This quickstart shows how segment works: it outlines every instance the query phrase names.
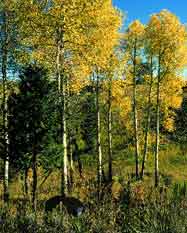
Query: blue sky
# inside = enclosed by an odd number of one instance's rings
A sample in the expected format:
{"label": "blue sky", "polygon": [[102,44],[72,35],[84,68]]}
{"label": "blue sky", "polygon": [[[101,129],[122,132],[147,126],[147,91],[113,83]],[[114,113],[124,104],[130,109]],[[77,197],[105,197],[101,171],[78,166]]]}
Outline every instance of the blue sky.
{"label": "blue sky", "polygon": [[119,8],[126,12],[126,18],[127,16],[125,23],[126,26],[131,22],[136,19],[138,19],[143,23],[144,23],[148,22],[150,15],[154,13],[158,13],[159,11],[163,9],[167,9],[178,16],[180,19],[182,23],[187,23],[187,0],[113,0],[113,4]]}
{"label": "blue sky", "polygon": [[[126,13],[125,26],[126,27],[127,27],[129,23],[136,19],[138,19],[144,24],[148,22],[151,14],[160,12],[163,9],[167,9],[173,13],[178,16],[181,22],[187,24],[187,0],[113,0],[113,4],[122,10],[122,11]],[[184,74],[186,80],[187,78],[187,69],[185,69]]]}

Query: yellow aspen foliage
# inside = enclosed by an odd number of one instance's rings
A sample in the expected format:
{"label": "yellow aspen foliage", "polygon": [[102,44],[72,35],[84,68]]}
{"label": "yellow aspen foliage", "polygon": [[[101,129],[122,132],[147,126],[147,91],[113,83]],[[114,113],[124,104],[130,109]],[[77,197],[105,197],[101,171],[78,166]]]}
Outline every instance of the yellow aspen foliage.
{"label": "yellow aspen foliage", "polygon": [[132,109],[131,108],[131,99],[129,89],[129,84],[128,80],[124,78],[124,63],[126,60],[124,59],[125,55],[122,59],[124,60],[119,59],[119,57],[115,54],[111,54],[110,58],[107,63],[103,72],[106,76],[106,79],[104,79],[103,84],[103,90],[101,94],[101,98],[106,104],[108,100],[107,95],[108,97],[107,92],[110,84],[111,90],[111,100],[112,98],[111,104],[113,111],[117,111],[120,117],[122,122],[127,126],[127,119],[129,114]]}
{"label": "yellow aspen foliage", "polygon": [[137,71],[138,67],[142,62],[143,56],[142,49],[144,45],[144,41],[145,27],[140,21],[136,20],[129,25],[129,26],[126,33],[125,33],[123,38],[125,41],[126,47],[126,51],[124,57],[125,74],[127,81],[128,79],[129,84],[132,84],[134,77],[135,79],[134,75],[135,75],[137,79]]}
{"label": "yellow aspen foliage", "polygon": [[186,36],[185,25],[181,24],[178,18],[173,14],[166,10],[164,10],[159,13],[152,16],[145,30],[146,46],[156,65],[155,65],[157,72],[156,71],[158,78],[157,82],[160,87],[160,92],[159,96],[160,100],[160,106],[163,113],[163,122],[164,126],[168,131],[172,131],[174,126],[174,114],[171,110],[179,107],[181,102],[181,98],[178,93],[181,89],[181,85],[182,81],[179,77],[179,73],[186,67],[187,57],[187,51]]}
{"label": "yellow aspen foliage", "polygon": [[173,14],[166,10],[164,10],[159,13],[152,16],[146,28],[146,37],[148,44],[149,49],[154,56],[160,56],[161,70],[162,76],[166,75],[169,73],[174,73],[182,68],[186,65],[187,59],[186,35],[185,26],[181,24],[178,18]]}
{"label": "yellow aspen foliage", "polygon": [[175,128],[175,113],[173,110],[179,109],[181,106],[182,101],[182,97],[181,93],[184,82],[182,78],[180,77],[175,77],[173,76],[172,78],[167,76],[165,80],[163,80],[163,84],[161,90],[161,107],[164,114],[163,125],[166,130],[170,132],[172,132]]}
{"label": "yellow aspen foliage", "polygon": [[126,35],[127,40],[128,38],[128,43],[133,42],[134,42],[134,40],[141,38],[143,38],[144,32],[144,25],[138,20],[133,21],[130,25],[129,25],[127,34]]}
{"label": "yellow aspen foliage", "polygon": [[112,4],[111,0],[104,0],[100,1],[95,1],[93,5],[92,4],[92,8],[89,12],[90,16],[88,22],[91,21],[91,25],[92,26],[88,25],[88,29],[87,46],[87,51],[86,55],[88,60],[91,65],[94,65],[103,69],[104,69],[106,65],[107,67],[108,61],[113,50],[114,46],[118,45],[119,41],[119,35],[118,29],[120,28],[121,24],[121,16],[119,12],[112,6]]}
{"label": "yellow aspen foliage", "polygon": [[[112,87],[112,111],[116,112],[119,114],[121,121],[127,129],[131,130],[131,126],[132,125],[128,124],[130,120],[130,116],[129,116],[132,110],[131,95],[131,93],[129,89],[128,83],[124,80],[118,76],[118,80],[117,78],[113,78],[111,85]],[[107,80],[103,82],[103,91],[101,94],[101,98],[106,104],[107,102]]]}
{"label": "yellow aspen foliage", "polygon": [[23,40],[23,44],[31,48],[32,53],[30,59],[46,65],[52,70],[55,70],[57,43],[58,39],[62,40],[62,48],[63,58],[61,62],[64,66],[65,72],[73,72],[73,77],[79,79],[82,75],[82,78],[87,78],[95,66],[103,68],[106,65],[112,50],[118,43],[119,35],[118,31],[121,25],[121,15],[113,6],[111,0],[98,0],[94,1],[80,0],[52,0],[53,4],[43,5],[40,3],[34,3],[20,0],[20,16],[21,28],[24,39]]}
{"label": "yellow aspen foliage", "polygon": [[[130,59],[134,60],[134,50],[137,50],[137,54],[135,55],[138,55],[138,50],[143,46],[143,42],[144,36],[145,28],[143,24],[141,24],[141,22],[137,20],[136,20],[130,24],[128,28],[126,33],[125,33],[124,37],[126,41],[127,47],[127,51],[130,55]],[[135,58],[138,59],[138,56]]]}

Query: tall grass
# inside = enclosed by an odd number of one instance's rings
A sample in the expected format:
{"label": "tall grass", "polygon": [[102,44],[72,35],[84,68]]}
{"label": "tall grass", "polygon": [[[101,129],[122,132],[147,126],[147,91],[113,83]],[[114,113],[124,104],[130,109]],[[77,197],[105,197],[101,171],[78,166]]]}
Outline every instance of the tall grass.
{"label": "tall grass", "polygon": [[83,215],[79,217],[72,217],[65,212],[61,213],[56,211],[51,214],[46,216],[42,208],[36,213],[33,213],[29,206],[30,205],[22,205],[22,203],[13,203],[5,208],[0,210],[0,232],[3,233],[8,232],[33,233],[43,233],[48,232],[61,233],[59,232],[68,233],[120,233],[118,232],[127,233],[187,233],[187,185],[185,184],[175,184],[169,189],[164,187],[157,190],[151,189],[143,191],[138,188],[141,186],[131,185],[126,186],[123,195],[120,200],[113,200],[110,195],[105,194],[102,200],[98,202],[96,199],[87,208]]}

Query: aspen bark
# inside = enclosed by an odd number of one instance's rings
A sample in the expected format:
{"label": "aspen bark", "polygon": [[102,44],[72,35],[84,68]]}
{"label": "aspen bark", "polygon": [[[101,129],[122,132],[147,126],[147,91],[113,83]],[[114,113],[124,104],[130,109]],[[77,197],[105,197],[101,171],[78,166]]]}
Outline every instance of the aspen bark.
{"label": "aspen bark", "polygon": [[64,75],[63,77],[62,84],[63,102],[63,112],[62,116],[63,128],[63,168],[64,184],[64,194],[67,194],[68,192],[68,164],[67,147],[67,130],[66,113],[66,83]]}
{"label": "aspen bark", "polygon": [[141,174],[141,178],[143,178],[144,174],[145,166],[147,158],[148,146],[148,134],[150,125],[151,115],[151,96],[152,92],[153,78],[153,65],[152,56],[151,58],[151,64],[150,62],[151,70],[151,78],[149,87],[148,100],[148,105],[147,114],[145,130],[144,147],[143,155],[142,166]]}
{"label": "aspen bark", "polygon": [[62,163],[61,182],[61,194],[62,196],[67,194],[68,192],[68,165],[67,146],[67,133],[66,114],[66,85],[65,74],[61,71],[63,70],[61,67],[63,60],[63,46],[61,41],[60,39],[57,43],[57,55],[56,62],[57,74],[58,90],[59,94],[60,114],[60,142],[63,146],[63,154]]}
{"label": "aspen bark", "polygon": [[[73,187],[74,179],[74,169],[73,152],[73,139],[72,134],[70,129],[68,127],[67,131],[67,135],[68,139],[67,138],[68,143],[67,147],[67,151],[69,162],[68,160],[69,164],[69,188],[70,192],[72,188]],[[70,113],[71,115],[70,110],[70,102],[69,100],[71,95],[70,88],[69,80],[67,80],[66,83],[67,86],[66,91],[66,99],[67,97],[66,106],[66,111],[67,117],[66,122],[68,122],[69,121]]]}
{"label": "aspen bark", "polygon": [[96,82],[96,106],[97,122],[97,128],[96,126],[97,132],[97,158],[98,162],[97,166],[98,180],[98,190],[100,193],[100,190],[102,182],[102,158],[101,141],[101,128],[100,115],[100,111],[99,94],[99,78],[97,73]]}
{"label": "aspen bark", "polygon": [[161,61],[160,54],[158,60],[159,60],[158,69],[157,87],[157,97],[156,114],[156,137],[155,154],[155,186],[156,188],[159,184],[159,151],[160,135],[160,86],[161,76],[161,72],[160,67],[161,69],[160,59]]}
{"label": "aspen bark", "polygon": [[70,184],[71,188],[72,188],[74,181],[74,168],[73,155],[72,142],[72,138],[70,135],[69,139],[69,143],[68,148],[69,154],[68,152],[69,156],[70,171],[69,176],[70,174]]}
{"label": "aspen bark", "polygon": [[108,98],[108,119],[107,123],[108,137],[108,178],[109,182],[112,182],[112,174],[113,176],[112,171],[112,111],[111,107],[112,101],[112,79],[110,76],[109,81]]}
{"label": "aspen bark", "polygon": [[3,88],[3,99],[2,103],[3,117],[3,132],[4,152],[4,180],[3,184],[4,188],[4,201],[7,202],[9,198],[9,148],[8,129],[8,109],[7,102],[8,98],[7,87],[7,76],[8,56],[8,40],[9,42],[8,35],[8,15],[6,11],[6,9],[3,14],[3,21],[4,21],[3,25],[2,30],[4,34],[4,38],[2,48],[2,68]]}
{"label": "aspen bark", "polygon": [[136,40],[135,42],[134,48],[133,61],[133,112],[134,130],[135,148],[135,161],[136,165],[135,171],[136,177],[138,180],[139,174],[139,145],[138,128],[138,124],[137,107],[137,100],[136,80],[136,65],[137,67],[136,61],[137,53],[136,44]]}

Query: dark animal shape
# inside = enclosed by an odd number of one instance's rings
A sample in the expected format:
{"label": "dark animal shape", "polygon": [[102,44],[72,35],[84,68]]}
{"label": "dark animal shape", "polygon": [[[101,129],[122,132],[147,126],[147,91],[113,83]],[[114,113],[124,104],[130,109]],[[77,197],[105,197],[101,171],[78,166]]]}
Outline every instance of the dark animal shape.
{"label": "dark animal shape", "polygon": [[66,197],[58,196],[54,196],[46,201],[45,206],[45,211],[48,212],[52,212],[52,210],[59,206],[61,202],[66,209],[68,213],[74,216],[80,216],[83,212],[85,208],[83,204],[79,199],[72,197]]}

